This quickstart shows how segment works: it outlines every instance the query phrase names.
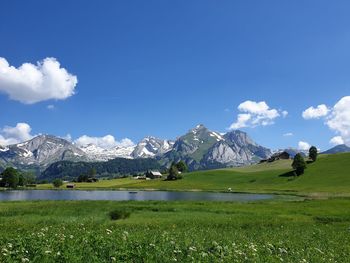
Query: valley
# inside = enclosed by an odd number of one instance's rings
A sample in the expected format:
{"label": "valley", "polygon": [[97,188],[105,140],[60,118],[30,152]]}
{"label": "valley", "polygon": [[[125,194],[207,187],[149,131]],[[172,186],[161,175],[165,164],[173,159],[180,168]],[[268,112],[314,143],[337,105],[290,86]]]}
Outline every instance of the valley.
{"label": "valley", "polygon": [[[76,189],[134,189],[157,190],[175,190],[179,191],[183,190],[194,191],[214,191],[227,192],[229,187],[234,192],[267,193],[291,194],[313,196],[348,196],[350,193],[350,177],[348,173],[350,170],[350,153],[343,153],[331,155],[320,155],[318,160],[314,163],[309,164],[303,175],[296,177],[291,174],[291,160],[280,160],[270,163],[265,163],[242,167],[192,172],[185,174],[183,180],[169,181],[163,179],[147,180],[136,180],[131,177],[118,179],[106,180],[101,180],[95,183],[76,183]],[[37,189],[53,189],[52,184],[37,185]],[[60,189],[66,189],[64,184]]]}

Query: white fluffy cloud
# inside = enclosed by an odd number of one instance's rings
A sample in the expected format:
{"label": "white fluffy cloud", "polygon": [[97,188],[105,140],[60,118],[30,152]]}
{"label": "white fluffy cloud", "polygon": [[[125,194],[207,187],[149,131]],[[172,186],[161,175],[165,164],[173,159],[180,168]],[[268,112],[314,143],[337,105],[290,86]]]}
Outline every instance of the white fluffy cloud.
{"label": "white fluffy cloud", "polygon": [[325,123],[330,129],[334,131],[337,135],[330,140],[330,144],[336,145],[339,144],[344,144],[350,145],[350,96],[345,96],[338,101],[332,108],[330,108],[323,104],[319,105],[315,108],[311,107],[304,111],[302,115],[304,119],[320,118],[324,116]]}
{"label": "white fluffy cloud", "polygon": [[112,135],[108,135],[101,137],[92,137],[85,135],[82,136],[75,140],[75,143],[79,146],[85,146],[91,144],[92,144],[105,149],[109,149],[113,147],[119,146],[126,147],[134,145],[134,144],[130,139],[126,138],[122,139],[121,141],[117,141]]}
{"label": "white fluffy cloud", "polygon": [[285,137],[288,137],[293,136],[293,133],[289,132],[282,135]]}
{"label": "white fluffy cloud", "polygon": [[304,151],[306,151],[310,149],[311,145],[308,143],[303,141],[299,141],[298,144],[298,149]]}
{"label": "white fluffy cloud", "polygon": [[60,67],[60,63],[54,58],[47,58],[42,61],[37,62],[37,64],[25,63],[17,68],[9,65],[8,61],[4,58],[0,57],[0,92],[6,93],[13,100],[19,101],[26,104],[32,104],[41,101],[53,99],[59,100],[68,98],[74,94],[74,90],[77,83],[77,77],[67,72],[65,68]]}
{"label": "white fluffy cloud", "polygon": [[330,115],[329,116],[326,121],[326,125],[331,129],[335,131],[341,137],[343,141],[343,143],[350,145],[350,96],[346,96],[342,98],[334,105],[334,106]]}
{"label": "white fluffy cloud", "polygon": [[286,117],[288,113],[287,111],[280,111],[276,109],[271,109],[265,101],[257,102],[248,100],[238,105],[238,110],[243,113],[238,114],[237,119],[228,129],[237,129],[245,127],[255,127],[260,125],[264,126],[269,125],[274,123],[274,119],[280,116]]}
{"label": "white fluffy cloud", "polygon": [[304,111],[303,110],[302,116],[303,118],[308,120],[309,119],[318,119],[327,115],[328,115],[329,111],[330,111],[328,107],[324,104],[320,104],[322,105],[319,105],[315,108],[311,106],[312,107],[310,107]]}
{"label": "white fluffy cloud", "polygon": [[332,138],[329,142],[331,144],[336,146],[337,145],[344,144],[344,141],[341,136],[336,136]]}
{"label": "white fluffy cloud", "polygon": [[7,145],[14,144],[28,140],[32,138],[31,131],[31,126],[26,123],[17,123],[16,127],[6,126],[0,130],[0,145]]}

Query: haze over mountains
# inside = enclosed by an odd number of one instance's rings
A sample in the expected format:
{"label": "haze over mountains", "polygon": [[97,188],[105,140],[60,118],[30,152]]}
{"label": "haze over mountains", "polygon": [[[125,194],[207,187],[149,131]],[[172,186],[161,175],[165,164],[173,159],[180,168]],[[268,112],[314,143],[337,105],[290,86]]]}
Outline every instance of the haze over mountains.
{"label": "haze over mountains", "polygon": [[[262,159],[266,159],[273,154],[271,150],[256,143],[244,132],[239,130],[235,130],[222,134],[208,129],[203,125],[198,125],[190,130],[185,135],[178,137],[175,141],[159,139],[151,136],[143,138],[137,145],[118,146],[107,149],[91,144],[83,145],[79,145],[58,137],[50,135],[40,135],[28,141],[7,146],[0,146],[0,167],[13,166],[22,169],[33,169],[39,172],[44,170],[53,163],[64,160],[71,161],[83,161],[87,162],[106,161],[117,158],[137,159],[140,158],[155,158],[163,166],[167,166],[174,161],[184,160],[191,170],[217,168],[232,166],[240,166],[255,163]],[[328,151],[330,153],[348,151],[350,147],[338,146]]]}

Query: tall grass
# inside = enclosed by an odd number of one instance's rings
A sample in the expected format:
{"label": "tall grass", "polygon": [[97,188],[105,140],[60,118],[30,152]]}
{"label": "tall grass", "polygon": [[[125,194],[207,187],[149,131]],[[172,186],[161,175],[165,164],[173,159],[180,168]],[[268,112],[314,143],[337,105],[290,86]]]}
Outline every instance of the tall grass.
{"label": "tall grass", "polygon": [[[350,256],[350,211],[345,207],[350,207],[350,199],[329,199],[331,200],[276,201],[248,203],[214,202],[118,202],[101,201],[11,202],[0,203],[0,262],[283,262],[347,262]],[[130,217],[123,220],[111,221],[108,213],[115,210],[132,212]]]}

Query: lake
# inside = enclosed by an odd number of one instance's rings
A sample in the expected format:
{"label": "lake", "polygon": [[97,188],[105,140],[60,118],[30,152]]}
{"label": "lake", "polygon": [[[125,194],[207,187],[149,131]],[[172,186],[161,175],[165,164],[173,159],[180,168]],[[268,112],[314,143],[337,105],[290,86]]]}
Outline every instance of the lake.
{"label": "lake", "polygon": [[233,193],[222,193],[200,192],[157,191],[130,191],[90,190],[86,191],[82,190],[9,190],[7,191],[0,191],[0,201],[10,201],[33,200],[110,200],[121,201],[130,200],[145,201],[149,200],[172,201],[181,200],[210,201],[236,201],[243,202],[259,200],[265,200],[274,198],[274,195],[264,194],[255,194]]}

